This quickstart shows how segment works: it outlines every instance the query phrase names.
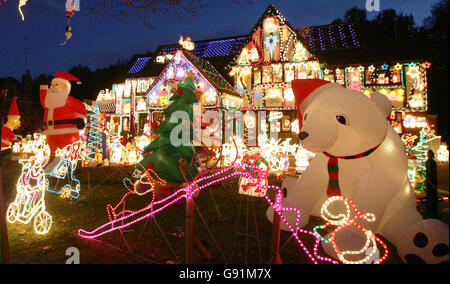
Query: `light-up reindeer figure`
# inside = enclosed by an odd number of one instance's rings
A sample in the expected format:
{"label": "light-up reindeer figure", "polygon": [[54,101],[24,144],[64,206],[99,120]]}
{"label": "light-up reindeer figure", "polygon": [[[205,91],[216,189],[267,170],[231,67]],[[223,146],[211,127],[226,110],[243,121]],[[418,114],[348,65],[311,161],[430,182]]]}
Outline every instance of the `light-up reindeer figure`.
{"label": "light-up reindeer figure", "polygon": [[46,162],[43,153],[38,151],[35,156],[30,157],[28,160],[21,161],[22,167],[22,172],[17,183],[17,194],[14,202],[9,205],[7,212],[7,220],[11,223],[19,222],[27,225],[34,217],[34,229],[37,234],[47,234],[52,225],[52,217],[46,210],[45,201],[44,199],[47,188],[47,184],[43,168]]}

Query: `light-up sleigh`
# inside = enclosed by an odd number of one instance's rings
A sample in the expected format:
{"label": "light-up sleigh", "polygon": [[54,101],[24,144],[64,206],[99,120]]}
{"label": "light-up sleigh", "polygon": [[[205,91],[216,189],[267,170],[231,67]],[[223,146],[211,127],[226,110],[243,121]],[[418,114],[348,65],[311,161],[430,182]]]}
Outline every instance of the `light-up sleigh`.
{"label": "light-up sleigh", "polygon": [[81,140],[74,143],[69,145],[68,145],[62,149],[57,151],[57,156],[46,168],[46,181],[48,184],[48,191],[58,195],[62,198],[67,199],[71,198],[76,199],[80,196],[81,184],[79,180],[75,177],[75,173],[80,155],[82,144]]}

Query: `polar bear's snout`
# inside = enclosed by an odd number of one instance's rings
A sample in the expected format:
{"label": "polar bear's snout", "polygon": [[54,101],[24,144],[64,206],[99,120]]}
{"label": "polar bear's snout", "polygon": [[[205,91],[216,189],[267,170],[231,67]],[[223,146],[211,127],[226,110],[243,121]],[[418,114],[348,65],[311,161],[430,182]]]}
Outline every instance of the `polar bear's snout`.
{"label": "polar bear's snout", "polygon": [[337,121],[330,115],[322,111],[318,111],[313,113],[309,113],[308,119],[304,121],[303,126],[298,136],[301,143],[304,148],[312,152],[323,152],[328,150],[334,144],[338,137],[339,132],[338,125]]}

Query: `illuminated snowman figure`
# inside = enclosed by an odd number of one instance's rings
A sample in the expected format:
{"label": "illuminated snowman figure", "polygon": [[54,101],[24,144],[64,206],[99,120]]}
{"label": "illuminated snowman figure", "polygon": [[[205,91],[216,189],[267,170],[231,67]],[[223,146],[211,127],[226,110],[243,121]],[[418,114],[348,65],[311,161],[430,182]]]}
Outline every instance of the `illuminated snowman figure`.
{"label": "illuminated snowman figure", "polygon": [[17,194],[14,202],[10,204],[7,210],[7,220],[11,223],[19,222],[23,224],[28,224],[34,219],[33,223],[35,232],[38,234],[44,234],[48,233],[52,225],[52,216],[47,212],[44,199],[48,184],[47,184],[43,168],[45,164],[44,154],[33,156],[27,160],[21,161],[22,167],[22,173],[17,183]]}
{"label": "illuminated snowman figure", "polygon": [[125,148],[119,143],[121,142],[113,142],[112,147],[112,152],[111,157],[110,159],[112,164],[120,164],[122,156],[122,148]]}
{"label": "illuminated snowman figure", "polygon": [[437,160],[442,163],[448,163],[449,161],[449,155],[448,146],[444,144],[442,145],[440,145],[440,147],[437,151]]}

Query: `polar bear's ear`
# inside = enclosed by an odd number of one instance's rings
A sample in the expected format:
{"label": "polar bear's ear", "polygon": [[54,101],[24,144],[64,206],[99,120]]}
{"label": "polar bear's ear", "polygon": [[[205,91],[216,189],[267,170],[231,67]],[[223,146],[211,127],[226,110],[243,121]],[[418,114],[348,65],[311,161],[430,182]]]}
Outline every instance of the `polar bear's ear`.
{"label": "polar bear's ear", "polygon": [[384,95],[378,92],[373,92],[371,95],[370,99],[375,103],[386,118],[390,117],[390,116],[392,109],[392,104],[390,100]]}

